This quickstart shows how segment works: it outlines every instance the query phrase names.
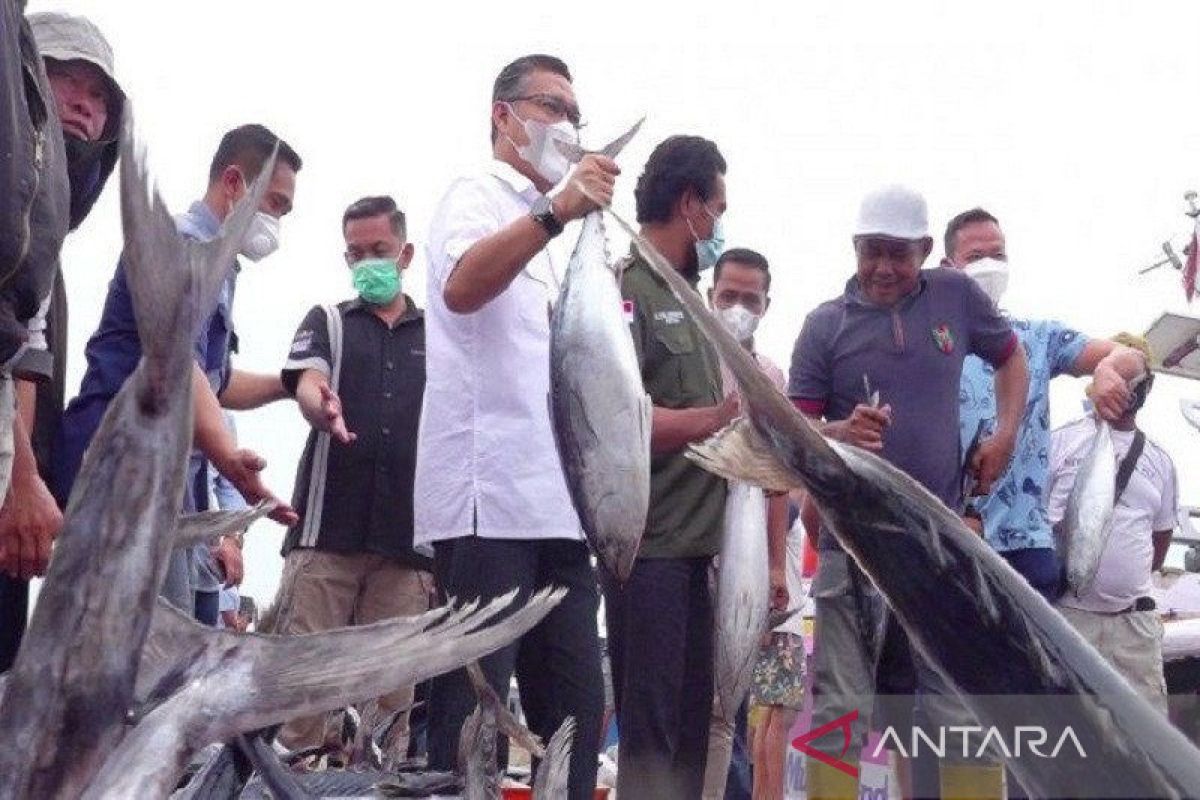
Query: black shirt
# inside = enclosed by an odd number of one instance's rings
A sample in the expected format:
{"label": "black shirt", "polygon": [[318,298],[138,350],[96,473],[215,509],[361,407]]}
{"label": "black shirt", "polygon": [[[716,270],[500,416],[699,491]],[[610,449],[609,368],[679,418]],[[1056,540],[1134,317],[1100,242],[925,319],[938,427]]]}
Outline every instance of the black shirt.
{"label": "black shirt", "polygon": [[425,337],[423,312],[406,297],[408,311],[390,328],[361,300],[346,301],[336,306],[337,317],[330,326],[328,307],[313,307],[297,330],[282,377],[285,388],[294,396],[301,374],[309,368],[323,373],[340,398],[347,428],[358,438],[344,445],[325,433],[310,432],[298,469],[292,503],[301,520],[288,530],[283,547],[284,555],[296,546],[349,554],[370,553],[393,557],[415,567],[430,569],[431,560],[413,550],[413,491],[418,427],[425,383]]}

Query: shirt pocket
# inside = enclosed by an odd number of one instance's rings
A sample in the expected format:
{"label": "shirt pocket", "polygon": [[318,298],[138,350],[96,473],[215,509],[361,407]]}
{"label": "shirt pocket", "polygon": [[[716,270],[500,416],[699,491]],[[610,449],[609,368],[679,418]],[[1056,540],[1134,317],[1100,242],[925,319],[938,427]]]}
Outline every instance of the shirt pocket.
{"label": "shirt pocket", "polygon": [[705,373],[702,353],[692,330],[682,322],[675,324],[659,324],[651,332],[662,354],[661,363],[655,374],[652,394],[662,396],[654,398],[667,406],[689,407],[698,401],[707,400],[710,394],[704,380]]}

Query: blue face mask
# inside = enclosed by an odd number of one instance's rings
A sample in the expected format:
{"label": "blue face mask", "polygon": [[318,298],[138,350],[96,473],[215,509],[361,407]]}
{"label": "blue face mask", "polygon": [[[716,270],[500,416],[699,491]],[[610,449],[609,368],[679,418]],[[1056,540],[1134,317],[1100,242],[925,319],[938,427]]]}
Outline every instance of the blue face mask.
{"label": "blue face mask", "polygon": [[696,232],[689,219],[688,222],[689,229],[696,240],[694,245],[697,256],[697,266],[699,271],[704,271],[714,267],[725,248],[725,239],[723,229],[722,217],[713,214],[705,205],[704,210],[713,220],[713,228],[711,236],[706,239],[701,239]]}

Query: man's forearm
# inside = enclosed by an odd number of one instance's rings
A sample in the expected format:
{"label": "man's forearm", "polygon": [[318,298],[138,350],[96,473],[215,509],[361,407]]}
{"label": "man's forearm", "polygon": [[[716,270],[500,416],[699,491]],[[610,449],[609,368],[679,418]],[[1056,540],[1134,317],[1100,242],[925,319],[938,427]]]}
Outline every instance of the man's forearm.
{"label": "man's forearm", "polygon": [[789,509],[788,495],[783,494],[768,497],[767,519],[768,551],[768,563],[771,571],[782,571],[786,570],[788,523]]}
{"label": "man's forearm", "polygon": [[1157,571],[1161,569],[1168,553],[1173,534],[1173,530],[1152,531],[1152,541],[1153,551],[1152,570]]}
{"label": "man's forearm", "polygon": [[443,289],[443,298],[449,310],[456,313],[471,313],[478,310],[504,291],[530,260],[547,245],[549,236],[543,227],[531,217],[523,216],[492,234],[480,240],[464,253],[452,270]]}
{"label": "man's forearm", "polygon": [[215,465],[225,464],[236,450],[236,443],[224,421],[221,405],[213,391],[206,375],[198,366],[194,366],[193,373],[194,446],[204,454],[207,459]]}
{"label": "man's forearm", "polygon": [[719,406],[683,409],[671,409],[654,406],[652,417],[651,452],[656,455],[674,453],[682,450],[691,443],[701,441],[716,432],[723,426]]}
{"label": "man's forearm", "polygon": [[1004,364],[996,370],[994,379],[997,402],[997,422],[996,435],[1015,441],[1023,415],[1028,395],[1029,380],[1027,363],[1024,348],[1018,345]]}
{"label": "man's forearm", "polygon": [[326,376],[315,369],[306,369],[301,375],[296,388],[296,401],[302,415],[311,426],[320,430],[327,430],[327,422],[321,408],[321,387],[327,384]]}
{"label": "man's forearm", "polygon": [[276,401],[286,399],[288,396],[279,373],[270,374],[252,373],[239,370],[232,370],[226,389],[220,394],[220,406],[233,410],[248,410],[257,408]]}

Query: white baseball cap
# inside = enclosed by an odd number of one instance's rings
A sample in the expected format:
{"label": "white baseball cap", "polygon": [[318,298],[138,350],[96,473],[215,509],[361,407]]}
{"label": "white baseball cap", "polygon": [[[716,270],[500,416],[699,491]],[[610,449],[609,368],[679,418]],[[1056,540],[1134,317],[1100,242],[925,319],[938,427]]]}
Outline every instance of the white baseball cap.
{"label": "white baseball cap", "polygon": [[929,237],[927,203],[921,194],[900,184],[880,188],[867,194],[861,204],[853,233],[854,237],[876,235],[906,240],[920,240]]}

